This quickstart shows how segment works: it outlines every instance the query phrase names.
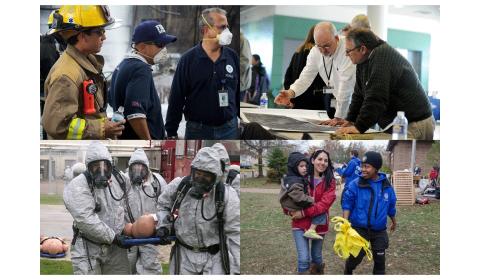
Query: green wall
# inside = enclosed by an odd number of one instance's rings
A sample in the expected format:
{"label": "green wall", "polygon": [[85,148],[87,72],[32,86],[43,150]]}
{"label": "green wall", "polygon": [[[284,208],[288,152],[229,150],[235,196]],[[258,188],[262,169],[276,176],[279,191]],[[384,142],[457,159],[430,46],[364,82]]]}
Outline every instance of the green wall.
{"label": "green wall", "polygon": [[429,68],[430,50],[431,38],[430,34],[413,32],[409,31],[405,31],[393,29],[388,29],[387,39],[388,43],[393,47],[411,50],[420,51],[422,54],[421,78],[421,82],[424,89],[428,92],[428,82]]}
{"label": "green wall", "polygon": [[[274,16],[268,17],[256,22],[252,22],[241,25],[242,30],[250,42],[257,40],[267,41],[271,46],[270,50],[264,49],[269,45],[262,43],[262,49],[253,49],[252,53],[257,52],[261,54],[263,61],[269,61],[263,58],[271,55],[271,71],[269,71],[271,79],[271,89],[276,93],[282,86],[284,73],[282,73],[283,53],[284,39],[304,40],[309,28],[322,20],[292,17],[279,15]],[[387,38],[389,44],[394,47],[418,51],[421,51],[422,55],[421,82],[425,90],[428,90],[428,78],[429,54],[431,39],[430,34],[398,30],[392,29],[388,29]],[[336,22],[332,22],[339,31],[343,27],[348,23]],[[268,65],[264,65],[269,69]]]}

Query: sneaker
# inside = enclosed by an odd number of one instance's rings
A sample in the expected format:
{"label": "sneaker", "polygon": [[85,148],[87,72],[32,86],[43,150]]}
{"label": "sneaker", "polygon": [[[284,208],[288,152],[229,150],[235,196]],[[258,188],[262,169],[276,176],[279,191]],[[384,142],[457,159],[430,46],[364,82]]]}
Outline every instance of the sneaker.
{"label": "sneaker", "polygon": [[323,239],[323,237],[316,233],[316,231],[312,229],[310,229],[306,231],[303,236],[310,239]]}

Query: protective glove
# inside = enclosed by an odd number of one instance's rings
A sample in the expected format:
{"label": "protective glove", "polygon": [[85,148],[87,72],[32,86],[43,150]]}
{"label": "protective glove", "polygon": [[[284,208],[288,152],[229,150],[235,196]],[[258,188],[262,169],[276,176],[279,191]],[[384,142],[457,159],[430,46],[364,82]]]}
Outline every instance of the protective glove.
{"label": "protective glove", "polygon": [[131,237],[120,234],[116,234],[113,241],[112,240],[112,244],[119,246],[120,248],[127,249],[131,248],[132,246],[123,244],[125,243],[123,242],[128,239],[131,239]]}
{"label": "protective glove", "polygon": [[159,237],[160,239],[160,245],[167,245],[171,244],[171,241],[167,239],[170,233],[169,229],[166,227],[160,227],[156,232],[156,237]]}

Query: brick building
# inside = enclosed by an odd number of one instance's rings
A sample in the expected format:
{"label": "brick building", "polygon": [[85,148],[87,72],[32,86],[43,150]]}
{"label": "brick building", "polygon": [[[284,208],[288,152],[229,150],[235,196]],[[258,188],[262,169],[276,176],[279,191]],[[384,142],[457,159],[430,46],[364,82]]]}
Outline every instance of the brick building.
{"label": "brick building", "polygon": [[[388,153],[387,160],[392,171],[404,170],[406,169],[410,170],[411,166],[412,141],[395,141],[393,140],[388,142],[387,149]],[[429,171],[432,169],[432,163],[428,163],[427,155],[431,148],[434,141],[416,141],[416,148],[415,165],[421,167],[421,176],[427,176]]]}

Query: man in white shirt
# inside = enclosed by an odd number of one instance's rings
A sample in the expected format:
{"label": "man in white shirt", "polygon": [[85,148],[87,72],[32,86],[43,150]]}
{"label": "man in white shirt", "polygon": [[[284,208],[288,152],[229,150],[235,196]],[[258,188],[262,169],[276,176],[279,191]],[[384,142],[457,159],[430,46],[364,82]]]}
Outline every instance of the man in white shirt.
{"label": "man in white shirt", "polygon": [[312,48],[307,58],[307,62],[300,75],[293,85],[287,90],[282,90],[275,99],[275,103],[288,106],[290,103],[290,99],[301,95],[311,84],[318,73],[326,84],[323,90],[323,94],[333,94],[332,103],[327,105],[334,106],[336,110],[334,119],[322,122],[321,124],[330,125],[336,125],[338,121],[345,118],[347,114],[350,101],[354,89],[355,81],[355,72],[356,68],[349,58],[345,56],[345,38],[338,36],[335,26],[329,22],[320,22],[315,27],[314,36],[316,47]]}

